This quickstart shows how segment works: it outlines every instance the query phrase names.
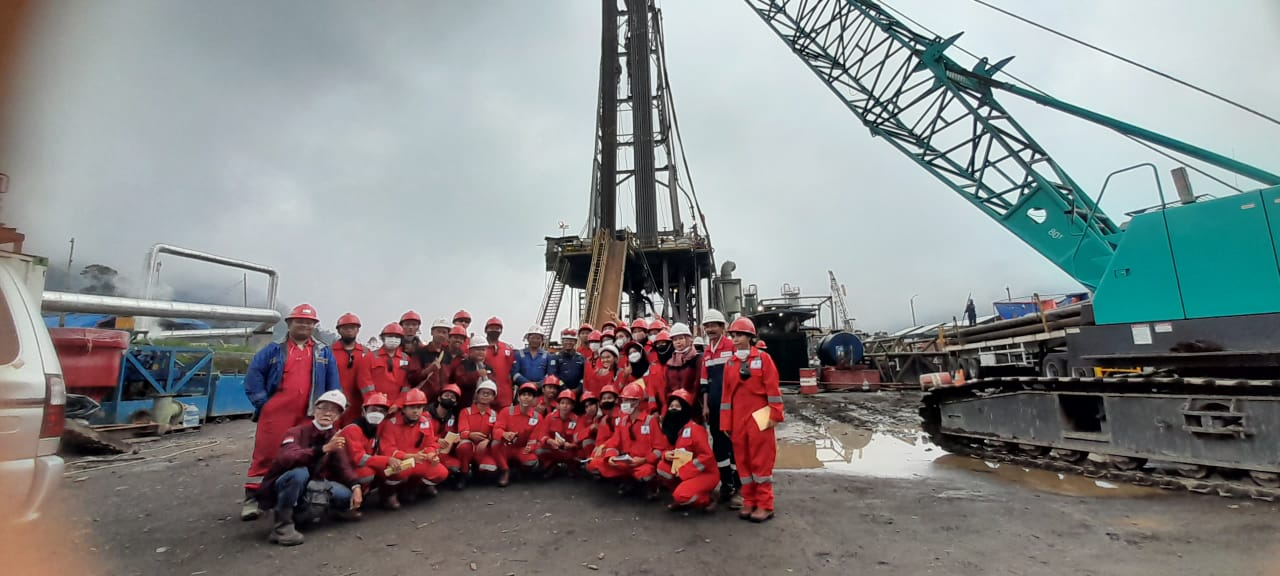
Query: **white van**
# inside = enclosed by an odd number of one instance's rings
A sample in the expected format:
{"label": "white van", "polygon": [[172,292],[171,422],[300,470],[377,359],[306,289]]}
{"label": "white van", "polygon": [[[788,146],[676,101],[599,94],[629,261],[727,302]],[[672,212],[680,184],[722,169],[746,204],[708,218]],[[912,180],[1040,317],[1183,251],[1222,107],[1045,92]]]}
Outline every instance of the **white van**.
{"label": "white van", "polygon": [[41,301],[47,262],[42,258],[0,251],[0,482],[13,497],[8,506],[0,507],[0,522],[30,522],[38,517],[42,508],[62,479],[65,462],[57,454],[63,428],[66,393],[61,370],[51,339],[40,314]]}

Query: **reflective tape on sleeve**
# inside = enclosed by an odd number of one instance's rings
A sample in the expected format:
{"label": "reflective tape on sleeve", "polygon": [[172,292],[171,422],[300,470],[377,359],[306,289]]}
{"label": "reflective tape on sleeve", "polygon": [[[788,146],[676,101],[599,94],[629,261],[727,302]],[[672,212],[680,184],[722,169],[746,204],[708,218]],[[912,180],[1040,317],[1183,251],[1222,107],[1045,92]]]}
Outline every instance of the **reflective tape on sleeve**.
{"label": "reflective tape on sleeve", "polygon": [[783,403],[783,397],[781,396],[767,396],[767,403]]}

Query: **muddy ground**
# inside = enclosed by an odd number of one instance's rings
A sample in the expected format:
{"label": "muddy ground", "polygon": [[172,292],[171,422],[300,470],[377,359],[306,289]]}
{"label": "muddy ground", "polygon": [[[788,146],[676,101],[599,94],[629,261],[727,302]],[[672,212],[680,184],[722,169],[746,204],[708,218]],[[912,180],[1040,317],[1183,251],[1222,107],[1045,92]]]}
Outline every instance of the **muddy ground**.
{"label": "muddy ground", "polygon": [[731,513],[677,515],[656,503],[619,499],[606,487],[587,480],[517,483],[505,489],[479,485],[391,512],[369,511],[360,523],[323,525],[308,531],[305,545],[285,549],[264,542],[270,523],[238,521],[240,488],[252,442],[252,424],[238,420],[144,444],[146,460],[81,463],[65,479],[59,503],[37,524],[0,535],[0,554],[10,574],[142,574],[201,575],[302,574],[349,576],[438,573],[443,574],[948,574],[1244,575],[1280,573],[1276,533],[1280,512],[1270,503],[1100,485],[1090,480],[991,465],[946,453],[930,445],[914,431],[916,394],[884,392],[787,398],[789,420],[780,433],[777,518],[761,526],[740,521]]}

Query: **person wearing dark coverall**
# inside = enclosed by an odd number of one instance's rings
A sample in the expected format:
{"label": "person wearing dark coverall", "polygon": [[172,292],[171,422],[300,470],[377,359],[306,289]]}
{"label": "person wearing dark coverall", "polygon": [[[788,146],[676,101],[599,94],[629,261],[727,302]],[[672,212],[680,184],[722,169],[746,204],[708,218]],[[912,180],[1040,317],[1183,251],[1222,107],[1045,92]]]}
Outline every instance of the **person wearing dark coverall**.
{"label": "person wearing dark coverall", "polygon": [[[314,404],[314,420],[286,430],[279,449],[258,493],[258,503],[265,509],[274,509],[275,523],[268,538],[269,542],[285,546],[299,545],[305,541],[303,535],[296,530],[295,516],[315,512],[307,498],[309,485],[316,481],[327,496],[327,510],[341,511],[347,519],[359,519],[358,511],[363,501],[362,488],[345,449],[345,439],[334,425],[345,409],[347,401],[340,390],[325,392]],[[317,522],[323,518],[311,516],[309,520]]]}
{"label": "person wearing dark coverall", "polygon": [[703,355],[700,383],[703,391],[702,398],[703,416],[711,431],[713,449],[721,477],[721,498],[728,501],[728,507],[735,510],[741,509],[743,500],[740,492],[741,482],[733,466],[733,451],[730,437],[720,430],[720,408],[722,401],[724,368],[734,350],[733,342],[724,334],[726,323],[723,314],[717,310],[710,309],[703,321],[707,342]]}

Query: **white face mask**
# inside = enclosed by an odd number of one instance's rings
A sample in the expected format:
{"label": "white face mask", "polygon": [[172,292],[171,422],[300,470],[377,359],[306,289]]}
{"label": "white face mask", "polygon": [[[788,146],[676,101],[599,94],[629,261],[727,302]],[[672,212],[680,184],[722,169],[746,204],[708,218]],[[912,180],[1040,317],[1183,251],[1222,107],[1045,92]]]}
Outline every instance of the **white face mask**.
{"label": "white face mask", "polygon": [[642,356],[640,352],[636,351],[632,351],[632,352],[628,354],[628,359],[630,363],[634,363],[639,362]]}
{"label": "white face mask", "polygon": [[614,344],[614,340],[608,339],[606,339],[602,341],[602,346],[610,346]]}
{"label": "white face mask", "polygon": [[629,338],[626,336],[617,336],[615,339],[615,345],[621,346],[628,342]]}
{"label": "white face mask", "polygon": [[746,349],[744,350],[735,350],[735,356],[740,360],[745,360],[749,356],[750,350]]}
{"label": "white face mask", "polygon": [[623,414],[629,415],[635,412],[638,403],[632,402],[625,402],[621,404],[621,410]]}
{"label": "white face mask", "polygon": [[390,336],[383,339],[383,347],[389,349],[394,349],[400,347],[402,340],[398,337]]}
{"label": "white face mask", "polygon": [[596,342],[593,342],[589,343],[588,348],[593,352],[598,352],[601,347],[601,343]]}
{"label": "white face mask", "polygon": [[327,431],[333,427],[332,423],[326,425],[322,425],[317,421],[313,420],[313,423],[316,428],[321,431]]}
{"label": "white face mask", "polygon": [[377,425],[381,423],[384,419],[386,415],[385,413],[377,412],[370,412],[365,414],[365,418],[370,424]]}

